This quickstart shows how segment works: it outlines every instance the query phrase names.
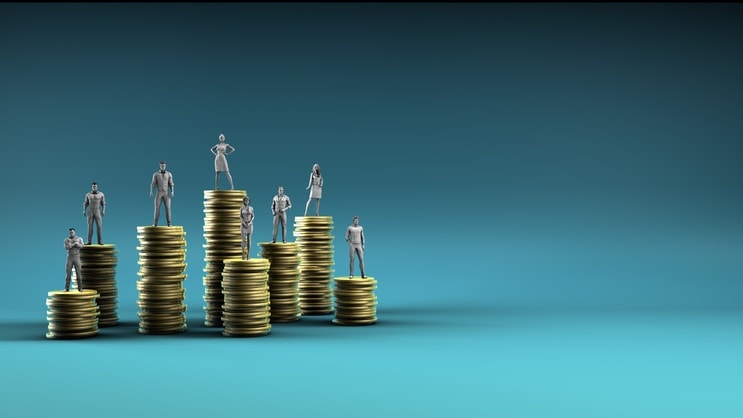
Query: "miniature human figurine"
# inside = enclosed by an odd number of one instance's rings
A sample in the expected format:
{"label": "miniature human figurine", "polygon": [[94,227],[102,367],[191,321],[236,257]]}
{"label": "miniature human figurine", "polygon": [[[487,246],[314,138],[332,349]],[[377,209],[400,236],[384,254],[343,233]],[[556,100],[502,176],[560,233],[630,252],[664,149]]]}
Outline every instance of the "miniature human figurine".
{"label": "miniature human figurine", "polygon": [[307,216],[308,207],[312,199],[316,199],[316,216],[319,216],[319,210],[320,200],[322,196],[323,179],[321,174],[319,165],[314,163],[306,191],[311,189],[309,198],[306,205],[304,216]]}
{"label": "miniature human figurine", "polygon": [[250,198],[246,196],[243,199],[243,205],[240,211],[241,227],[242,257],[243,261],[249,259],[249,254],[251,243],[251,237],[253,230],[254,211],[252,206],[250,206]]}
{"label": "miniature human figurine", "polygon": [[64,246],[67,251],[67,253],[65,287],[65,291],[69,291],[72,268],[74,266],[76,274],[76,279],[78,291],[83,291],[82,280],[82,276],[80,254],[80,249],[84,246],[82,238],[76,236],[76,232],[74,228],[69,228],[69,237],[65,238],[64,242]]}
{"label": "miniature human figurine", "polygon": [[349,243],[350,249],[350,278],[352,278],[354,274],[354,259],[356,254],[358,254],[361,273],[361,278],[366,278],[365,274],[363,254],[365,249],[365,239],[363,231],[363,227],[359,226],[358,221],[358,216],[353,216],[353,224],[347,228],[345,239]]}
{"label": "miniature human figurine", "polygon": [[236,149],[225,142],[225,136],[220,133],[219,138],[220,142],[212,147],[211,152],[215,155],[215,159],[214,163],[215,167],[215,190],[220,190],[218,185],[220,172],[225,172],[230,183],[231,189],[234,189],[233,181],[228,166],[226,156],[234,152]]}
{"label": "miniature human figurine", "polygon": [[[106,204],[104,194],[98,191],[98,184],[93,181],[91,192],[87,193],[84,200],[83,215],[88,217],[88,232],[86,245],[90,245],[92,240],[93,228],[93,224],[95,221],[97,228],[97,236],[99,245],[103,244],[101,236],[102,224],[102,216],[105,216],[105,208]],[[91,208],[87,210],[89,206]]]}
{"label": "miniature human figurine", "polygon": [[[166,171],[166,161],[160,161],[160,170],[153,174],[150,190],[150,197],[153,197],[153,188],[157,187],[157,193],[154,202],[154,217],[153,226],[157,226],[160,210],[160,204],[165,203],[167,225],[171,227],[171,203],[170,198],[174,196],[174,186],[172,174],[168,171]],[[170,194],[168,194],[168,188],[170,188]]]}
{"label": "miniature human figurine", "polygon": [[279,186],[278,189],[278,194],[274,197],[272,202],[273,226],[273,235],[272,242],[275,243],[277,235],[279,221],[281,223],[282,229],[282,242],[286,244],[286,226],[287,220],[286,215],[286,211],[292,208],[291,202],[288,196],[284,194],[283,187]]}

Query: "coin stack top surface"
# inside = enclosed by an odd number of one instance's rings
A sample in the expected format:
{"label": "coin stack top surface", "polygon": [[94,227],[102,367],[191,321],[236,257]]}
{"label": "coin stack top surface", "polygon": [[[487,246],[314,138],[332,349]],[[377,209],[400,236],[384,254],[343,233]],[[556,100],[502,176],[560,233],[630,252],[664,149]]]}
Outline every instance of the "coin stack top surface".
{"label": "coin stack top surface", "polygon": [[299,266],[300,262],[299,247],[296,243],[277,243],[263,242],[259,244],[262,250],[260,255],[270,261],[270,267],[268,271],[268,285],[270,297],[271,323],[283,323],[296,321],[300,319],[301,313],[299,302],[299,281],[300,273]]}
{"label": "coin stack top surface", "polygon": [[82,291],[74,290],[70,291],[58,290],[49,292],[46,303],[47,308],[48,331],[45,338],[54,339],[73,339],[93,337],[98,333],[98,319],[99,309],[95,299],[100,295],[96,290],[86,289]]}
{"label": "coin stack top surface", "polygon": [[270,264],[268,260],[263,258],[253,258],[246,260],[238,259],[225,259],[222,284],[224,293],[223,319],[224,329],[223,335],[234,337],[250,337],[266,335],[271,331],[270,316],[270,300],[268,288],[268,271]]}
{"label": "coin stack top surface", "polygon": [[333,276],[333,218],[329,216],[297,216],[295,220],[293,233],[299,246],[301,259],[300,268],[299,296],[302,315],[320,315],[333,313],[332,296],[330,284]]}
{"label": "coin stack top surface", "polygon": [[118,312],[118,291],[116,279],[116,268],[118,260],[116,247],[112,244],[104,244],[102,245],[87,245],[80,249],[81,264],[81,268],[84,273],[84,288],[95,289],[100,295],[97,299],[97,303],[100,309],[100,314],[98,320],[98,327],[104,327],[117,325],[119,321]]}
{"label": "coin stack top surface", "polygon": [[225,259],[238,258],[242,256],[240,225],[240,211],[243,199],[247,195],[245,190],[204,190],[204,212],[205,264],[203,282],[205,290],[204,299],[205,325],[211,327],[222,327],[222,307],[224,300],[222,289],[223,268]]}
{"label": "coin stack top surface", "polygon": [[367,276],[366,278],[335,277],[334,282],[335,316],[333,323],[341,325],[371,325],[377,322],[376,312],[377,299],[374,291],[377,287],[377,281],[372,277]]}
{"label": "coin stack top surface", "polygon": [[136,282],[139,293],[138,305],[140,309],[139,332],[143,334],[171,334],[186,331],[186,319],[185,290],[183,283],[186,278],[185,269],[186,246],[185,233],[182,226],[137,226],[140,245],[138,248],[140,269],[138,273],[140,280]]}

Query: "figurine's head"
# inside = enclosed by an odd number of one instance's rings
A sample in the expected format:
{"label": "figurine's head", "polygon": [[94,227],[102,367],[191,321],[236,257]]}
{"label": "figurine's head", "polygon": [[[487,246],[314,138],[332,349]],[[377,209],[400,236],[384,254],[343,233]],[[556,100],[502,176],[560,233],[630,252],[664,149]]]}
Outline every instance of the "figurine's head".
{"label": "figurine's head", "polygon": [[353,224],[354,226],[358,226],[359,219],[358,216],[354,216],[353,219]]}
{"label": "figurine's head", "polygon": [[69,228],[69,231],[70,237],[75,237],[76,233],[75,229],[73,228]]}
{"label": "figurine's head", "polygon": [[250,198],[247,196],[246,195],[243,199],[243,204],[247,206],[250,202]]}
{"label": "figurine's head", "polygon": [[225,141],[225,137],[224,134],[220,134],[219,136],[219,140],[220,142],[224,142]]}
{"label": "figurine's head", "polygon": [[319,164],[314,164],[312,169],[314,173],[319,174],[320,172],[320,168]]}
{"label": "figurine's head", "polygon": [[95,182],[93,182],[92,185],[92,191],[94,191],[94,192],[98,190],[98,184]]}
{"label": "figurine's head", "polygon": [[279,195],[283,195],[284,191],[283,187],[281,186],[279,186],[278,189],[278,193]]}
{"label": "figurine's head", "polygon": [[161,171],[165,171],[166,167],[166,162],[164,161],[162,161],[158,164],[160,164],[160,169]]}

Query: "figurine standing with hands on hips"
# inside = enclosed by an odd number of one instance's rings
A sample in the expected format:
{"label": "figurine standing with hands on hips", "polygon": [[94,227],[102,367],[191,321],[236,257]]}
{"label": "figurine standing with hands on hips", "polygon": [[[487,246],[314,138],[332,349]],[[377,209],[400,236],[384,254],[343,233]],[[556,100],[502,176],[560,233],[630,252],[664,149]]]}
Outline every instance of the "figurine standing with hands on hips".
{"label": "figurine standing with hands on hips", "polygon": [[350,274],[349,278],[352,278],[354,274],[354,259],[356,254],[358,254],[361,273],[361,277],[365,278],[364,258],[363,258],[365,247],[365,238],[363,228],[358,224],[359,220],[358,216],[353,216],[353,224],[347,228],[345,239],[349,243],[350,251]]}
{"label": "figurine standing with hands on hips", "polygon": [[229,169],[226,157],[235,151],[235,148],[226,143],[224,134],[219,134],[219,143],[215,145],[211,148],[211,152],[215,155],[214,166],[215,164],[215,190],[220,190],[218,185],[220,172],[225,172],[230,184],[231,189],[234,189],[233,181]]}
{"label": "figurine standing with hands on hips", "polygon": [[319,164],[314,164],[312,170],[306,190],[310,190],[310,195],[306,205],[304,216],[307,216],[308,208],[310,203],[313,198],[316,199],[316,216],[319,216],[319,210],[320,200],[322,196],[323,178],[321,174]]}

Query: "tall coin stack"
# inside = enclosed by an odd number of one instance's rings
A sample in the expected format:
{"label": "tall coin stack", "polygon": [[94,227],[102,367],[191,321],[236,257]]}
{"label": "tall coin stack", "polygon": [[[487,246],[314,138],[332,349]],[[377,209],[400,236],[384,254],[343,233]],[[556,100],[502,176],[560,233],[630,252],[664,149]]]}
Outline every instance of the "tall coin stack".
{"label": "tall coin stack", "polygon": [[223,319],[224,329],[223,335],[238,337],[259,336],[268,334],[271,328],[270,319],[271,312],[268,285],[268,278],[269,260],[262,258],[253,258],[248,260],[236,259],[230,259],[224,260],[224,268],[222,284],[224,293]]}
{"label": "tall coin stack", "polygon": [[99,295],[97,302],[100,312],[98,319],[98,326],[103,327],[112,326],[118,324],[117,302],[118,292],[116,280],[117,252],[115,245],[111,244],[106,244],[102,245],[86,245],[80,250],[81,264],[81,268],[83,272],[83,287],[86,289],[93,289],[98,291]]}
{"label": "tall coin stack", "polygon": [[142,309],[139,314],[139,332],[143,334],[170,334],[186,331],[186,317],[185,312],[187,308],[184,302],[185,290],[182,284],[186,277],[185,271],[186,265],[185,260],[186,248],[185,232],[181,226],[162,227],[158,226],[138,226],[139,252],[139,262],[140,268],[138,275],[142,278],[136,283],[139,294],[138,306]]}
{"label": "tall coin stack", "polygon": [[301,315],[298,290],[300,273],[299,267],[300,261],[298,244],[294,243],[273,243],[265,242],[259,244],[262,250],[260,255],[269,260],[270,266],[268,273],[268,285],[270,297],[271,323],[282,323],[297,321]]}
{"label": "tall coin stack", "polygon": [[297,216],[295,220],[294,236],[300,249],[301,260],[300,267],[301,275],[299,285],[299,296],[302,315],[319,315],[332,313],[332,297],[330,285],[333,272],[333,238],[332,234],[333,220],[331,216]]}
{"label": "tall coin stack", "polygon": [[247,195],[245,190],[204,190],[204,213],[205,263],[203,282],[205,289],[204,299],[205,303],[205,325],[211,327],[222,327],[222,306],[224,302],[222,291],[222,277],[225,259],[234,258],[242,258],[240,226],[240,211],[243,199]]}
{"label": "tall coin stack", "polygon": [[353,279],[346,277],[338,277],[334,278],[335,316],[334,323],[342,325],[368,325],[373,324],[377,321],[376,312],[377,299],[374,293],[377,282],[374,278],[367,276],[365,279],[357,278]]}
{"label": "tall coin stack", "polygon": [[48,292],[48,297],[46,302],[47,308],[48,331],[46,337],[50,339],[70,339],[91,337],[96,335],[98,331],[98,319],[99,309],[95,300],[100,294],[95,290],[87,289],[82,291],[65,291],[61,290]]}

